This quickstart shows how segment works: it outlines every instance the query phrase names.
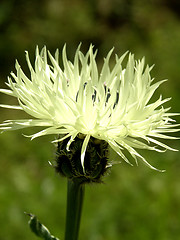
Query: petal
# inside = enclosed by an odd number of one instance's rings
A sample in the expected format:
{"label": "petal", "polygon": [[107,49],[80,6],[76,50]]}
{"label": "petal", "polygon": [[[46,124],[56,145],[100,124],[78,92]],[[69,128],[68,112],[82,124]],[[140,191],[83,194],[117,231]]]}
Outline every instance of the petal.
{"label": "petal", "polygon": [[29,137],[31,137],[31,141],[32,140],[35,138],[46,135],[53,134],[58,134],[56,135],[61,134],[66,134],[70,132],[68,131],[70,130],[66,129],[61,128],[63,129],[58,129],[54,127],[49,127],[51,128],[47,128],[39,132],[32,135],[26,136],[28,135],[24,135],[24,136]]}
{"label": "petal", "polygon": [[0,107],[6,108],[19,110],[23,110],[24,109],[20,106],[10,105],[0,104]]}
{"label": "petal", "polygon": [[121,157],[122,157],[122,159],[126,161],[126,162],[132,166],[132,165],[126,157],[122,152],[121,149],[124,149],[122,147],[117,144],[114,140],[108,140],[108,142],[111,148]]}
{"label": "petal", "polygon": [[0,92],[11,96],[14,96],[14,94],[12,90],[4,89],[0,89]]}
{"label": "petal", "polygon": [[154,143],[160,146],[165,149],[167,149],[173,151],[179,151],[176,149],[174,149],[168,146],[167,145],[160,142],[159,141],[149,137],[146,138],[149,140],[149,141]]}
{"label": "petal", "polygon": [[85,171],[84,166],[84,161],[86,149],[87,148],[90,137],[90,135],[86,135],[86,136],[83,142],[81,150],[81,163],[83,170],[84,171]]}

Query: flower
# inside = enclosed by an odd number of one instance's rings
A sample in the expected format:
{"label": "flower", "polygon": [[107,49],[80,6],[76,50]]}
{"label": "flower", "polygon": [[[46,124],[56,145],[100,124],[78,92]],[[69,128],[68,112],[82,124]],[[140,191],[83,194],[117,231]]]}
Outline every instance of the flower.
{"label": "flower", "polygon": [[[45,46],[40,53],[37,46],[36,52],[35,67],[32,67],[29,57],[28,52],[26,52],[26,58],[30,73],[30,79],[26,76],[17,61],[15,66],[18,74],[11,73],[12,79],[9,76],[7,86],[11,89],[0,89],[0,92],[17,98],[19,106],[5,105],[0,106],[13,109],[19,109],[24,111],[33,117],[32,119],[8,120],[0,125],[0,130],[15,130],[30,127],[40,126],[45,128],[41,131],[31,136],[32,139],[45,135],[52,134],[59,134],[61,137],[53,142],[63,141],[68,138],[66,149],[68,149],[76,137],[83,139],[81,150],[81,163],[84,168],[84,160],[86,151],[90,137],[100,140],[105,140],[110,146],[114,150],[128,163],[130,163],[123,150],[126,149],[137,163],[138,158],[142,159],[149,167],[156,169],[148,163],[144,157],[138,153],[136,149],[143,149],[154,150],[160,152],[167,149],[171,150],[175,150],[158,140],[158,138],[173,139],[176,137],[168,136],[165,133],[180,131],[176,128],[179,124],[173,124],[171,117],[178,114],[172,113],[168,113],[169,108],[164,108],[162,105],[170,99],[168,98],[163,100],[161,95],[155,102],[149,102],[156,89],[167,80],[163,80],[155,83],[149,74],[153,67],[145,66],[145,59],[134,61],[134,55],[126,53],[120,57],[116,55],[114,68],[110,69],[109,62],[113,49],[108,53],[101,70],[99,74],[95,58],[98,51],[93,52],[93,47],[91,44],[88,51],[85,55],[80,51],[80,44],[75,53],[74,62],[68,61],[66,53],[66,46],[63,47],[62,56],[63,70],[59,64],[59,53],[57,49],[54,58],[49,51],[48,54]],[[125,69],[122,65],[123,60],[128,55],[127,63]],[[50,65],[48,62],[48,55],[50,60]]]}

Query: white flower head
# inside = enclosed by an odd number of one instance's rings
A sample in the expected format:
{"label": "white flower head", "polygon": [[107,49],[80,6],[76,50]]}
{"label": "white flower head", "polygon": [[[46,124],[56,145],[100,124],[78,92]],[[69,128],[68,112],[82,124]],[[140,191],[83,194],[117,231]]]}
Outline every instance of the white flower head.
{"label": "white flower head", "polygon": [[[45,127],[43,130],[31,136],[32,139],[38,137],[49,134],[57,134],[61,136],[57,141],[61,141],[68,138],[67,150],[76,137],[80,137],[84,139],[81,151],[81,162],[83,167],[86,149],[91,136],[100,140],[105,140],[126,162],[130,163],[123,150],[126,149],[137,162],[137,158],[141,159],[150,167],[154,169],[135,149],[145,149],[159,151],[168,150],[175,150],[156,139],[159,138],[174,139],[174,137],[165,135],[166,133],[180,131],[174,127],[180,126],[173,123],[171,116],[177,115],[172,113],[168,113],[169,108],[163,108],[162,104],[170,100],[161,98],[150,104],[150,100],[156,90],[164,80],[154,83],[150,75],[151,67],[145,65],[145,59],[134,61],[134,55],[126,53],[120,57],[116,55],[114,68],[110,69],[109,62],[113,49],[109,52],[99,73],[95,58],[97,53],[93,51],[92,44],[85,55],[81,52],[79,46],[75,54],[73,63],[67,59],[66,50],[65,45],[62,52],[62,56],[63,70],[59,64],[59,54],[57,50],[54,58],[48,51],[48,55],[45,46],[40,53],[37,47],[36,52],[35,67],[32,66],[27,51],[26,58],[30,72],[30,79],[26,76],[17,61],[16,65],[17,74],[11,73],[7,84],[10,90],[4,89],[0,89],[1,92],[17,98],[19,106],[0,105],[2,107],[16,109],[20,109],[32,116],[32,119],[8,120],[0,125],[0,130],[13,130],[30,127],[38,126]],[[125,68],[122,67],[122,62],[128,54],[128,59]]]}

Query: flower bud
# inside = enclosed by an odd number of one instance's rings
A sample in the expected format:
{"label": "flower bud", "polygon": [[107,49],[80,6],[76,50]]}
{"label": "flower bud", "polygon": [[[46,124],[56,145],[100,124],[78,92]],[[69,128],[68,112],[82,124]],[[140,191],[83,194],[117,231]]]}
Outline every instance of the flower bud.
{"label": "flower bud", "polygon": [[67,143],[70,139],[66,139],[58,143],[57,152],[56,164],[55,168],[58,173],[70,179],[78,179],[81,183],[94,182],[102,182],[101,177],[106,173],[108,168],[111,166],[108,162],[108,144],[106,141],[93,138],[92,136],[90,139],[86,151],[84,162],[84,167],[82,166],[81,161],[81,150],[83,142],[82,136],[80,136],[75,138],[75,139],[71,144],[69,149],[67,151]]}

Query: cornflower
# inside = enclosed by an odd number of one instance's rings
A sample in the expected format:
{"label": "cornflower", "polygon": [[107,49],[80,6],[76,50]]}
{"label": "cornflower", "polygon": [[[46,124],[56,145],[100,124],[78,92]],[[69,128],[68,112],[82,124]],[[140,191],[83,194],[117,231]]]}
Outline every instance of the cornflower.
{"label": "cornflower", "polygon": [[[6,105],[0,104],[1,107],[22,110],[33,117],[30,119],[8,120],[0,125],[0,129],[4,131],[40,126],[45,129],[30,136],[33,139],[44,135],[53,134],[60,136],[54,142],[58,142],[66,140],[66,149],[68,152],[73,141],[78,138],[83,140],[82,143],[80,156],[82,168],[85,172],[85,156],[90,138],[94,141],[104,141],[123,159],[128,163],[131,164],[123,149],[126,149],[137,163],[138,158],[142,160],[152,169],[157,169],[150,164],[146,160],[136,149],[146,149],[161,152],[167,149],[172,150],[176,150],[163,143],[158,139],[172,139],[176,138],[165,134],[178,131],[179,130],[171,117],[177,114],[167,112],[171,108],[164,108],[162,105],[171,99],[169,98],[163,99],[161,95],[155,102],[150,102],[153,95],[156,90],[165,80],[154,83],[150,73],[153,67],[145,66],[145,59],[138,60],[134,60],[134,55],[127,52],[120,57],[115,56],[115,63],[111,70],[109,62],[113,49],[108,53],[101,70],[99,74],[96,59],[97,51],[93,51],[93,47],[91,44],[85,56],[80,50],[80,46],[77,48],[73,62],[69,61],[66,54],[66,46],[63,47],[62,56],[63,69],[59,64],[59,51],[57,50],[54,58],[51,54],[45,47],[39,52],[38,46],[36,49],[35,67],[32,66],[29,58],[28,52],[26,52],[26,58],[30,73],[30,78],[27,77],[16,60],[16,74],[12,73],[8,79],[7,86],[11,89],[0,89],[0,92],[17,98],[18,102],[18,106]],[[128,59],[125,67],[122,66],[122,62],[128,54]],[[48,55],[50,62],[48,64]]]}

